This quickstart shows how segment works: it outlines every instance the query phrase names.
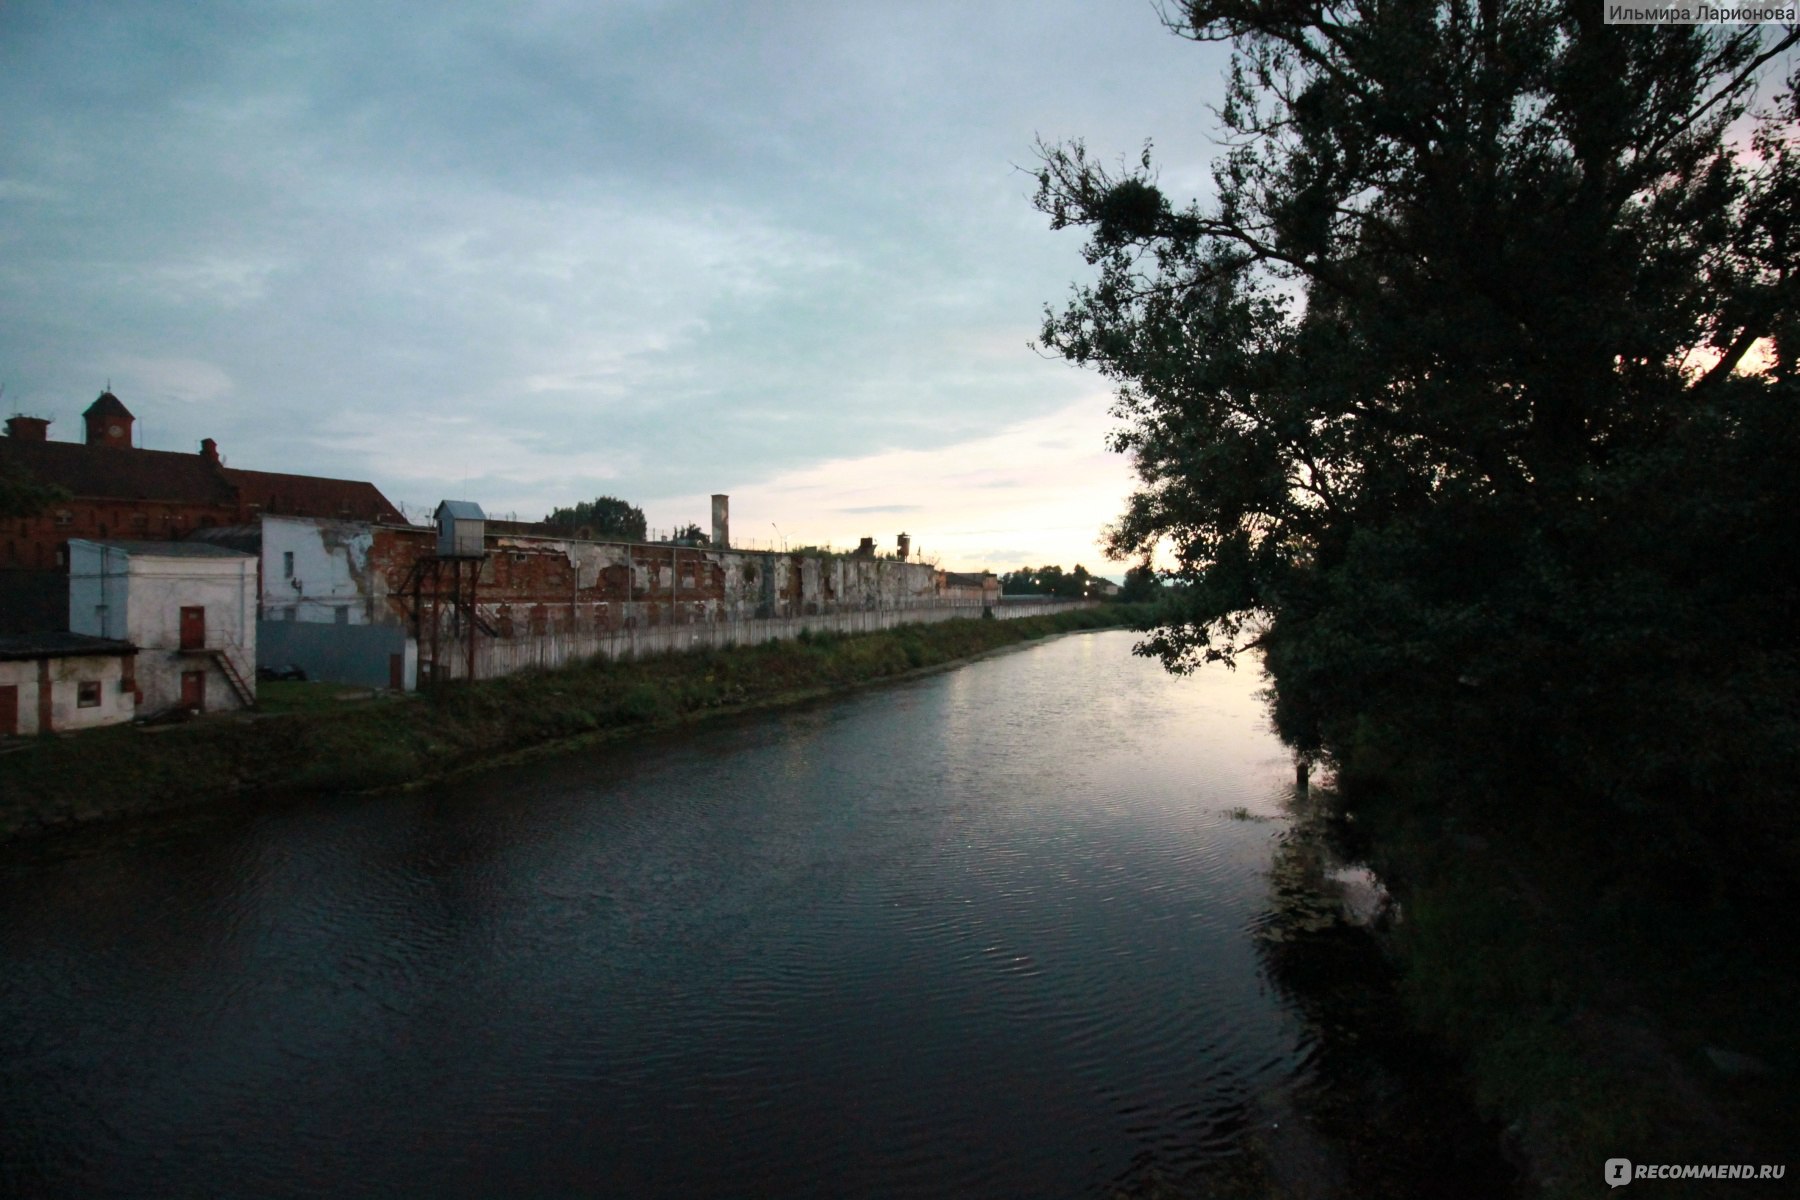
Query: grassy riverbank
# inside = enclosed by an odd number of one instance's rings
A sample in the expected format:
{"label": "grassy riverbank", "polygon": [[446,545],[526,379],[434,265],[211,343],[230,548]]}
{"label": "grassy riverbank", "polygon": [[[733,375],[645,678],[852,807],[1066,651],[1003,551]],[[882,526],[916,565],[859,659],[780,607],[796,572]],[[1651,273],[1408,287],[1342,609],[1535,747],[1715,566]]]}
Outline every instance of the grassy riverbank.
{"label": "grassy riverbank", "polygon": [[712,713],[786,702],[951,663],[1032,638],[1126,623],[1133,610],[1115,605],[1018,620],[957,620],[854,636],[828,635],[715,651],[527,673],[405,698],[335,699],[355,689],[290,687],[274,706],[288,711],[217,715],[183,725],[151,727],[122,726],[42,739],[0,755],[0,837],[71,823],[250,795],[365,790],[403,785],[463,770],[507,754],[579,737],[615,735]]}

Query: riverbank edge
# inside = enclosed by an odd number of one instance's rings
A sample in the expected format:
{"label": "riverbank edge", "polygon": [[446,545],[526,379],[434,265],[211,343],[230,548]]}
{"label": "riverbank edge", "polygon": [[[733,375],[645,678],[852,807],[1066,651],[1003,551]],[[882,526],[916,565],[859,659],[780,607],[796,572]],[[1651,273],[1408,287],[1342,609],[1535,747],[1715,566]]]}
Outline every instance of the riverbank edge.
{"label": "riverbank edge", "polygon": [[[1603,1164],[1618,1157],[1635,1162],[1780,1164],[1791,1159],[1791,1126],[1784,1116],[1800,1110],[1794,1071],[1796,989],[1772,954],[1754,952],[1760,938],[1717,910],[1682,914],[1676,904],[1628,914],[1645,897],[1627,888],[1597,890],[1592,883],[1595,843],[1590,834],[1493,813],[1445,812],[1439,798],[1453,782],[1426,762],[1354,763],[1323,789],[1344,858],[1370,866],[1392,898],[1394,919],[1371,932],[1401,974],[1400,997],[1411,1027],[1462,1065],[1467,1092],[1480,1112],[1504,1128],[1502,1153],[1521,1170],[1523,1195],[1555,1200],[1593,1195]],[[1667,1196],[1710,1194],[1699,1188],[1663,1181]]]}
{"label": "riverbank edge", "polygon": [[829,634],[621,662],[599,661],[453,686],[438,692],[368,701],[331,712],[225,714],[174,727],[121,726],[37,739],[0,757],[0,844],[85,824],[262,796],[279,798],[417,787],[524,758],[716,717],[810,701],[856,688],[952,667],[995,651],[1060,634],[1134,625],[1143,615],[1135,607],[1115,604],[1017,620],[961,619],[854,635]]}

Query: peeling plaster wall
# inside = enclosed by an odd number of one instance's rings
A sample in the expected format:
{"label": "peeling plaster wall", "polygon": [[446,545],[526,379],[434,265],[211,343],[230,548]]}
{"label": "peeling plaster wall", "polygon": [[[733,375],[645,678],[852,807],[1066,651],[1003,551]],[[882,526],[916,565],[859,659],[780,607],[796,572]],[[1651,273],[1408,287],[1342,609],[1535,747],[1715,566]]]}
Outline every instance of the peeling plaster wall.
{"label": "peeling plaster wall", "polygon": [[264,619],[327,623],[369,624],[376,620],[375,589],[369,575],[375,528],[364,522],[265,516],[261,518],[262,541],[260,613]]}

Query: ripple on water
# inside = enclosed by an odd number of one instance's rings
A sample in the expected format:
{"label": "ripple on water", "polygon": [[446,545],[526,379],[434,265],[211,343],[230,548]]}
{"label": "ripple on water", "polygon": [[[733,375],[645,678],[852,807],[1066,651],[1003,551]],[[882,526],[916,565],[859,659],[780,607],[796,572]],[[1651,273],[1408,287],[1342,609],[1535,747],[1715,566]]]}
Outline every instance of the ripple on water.
{"label": "ripple on water", "polygon": [[1175,680],[1128,654],[1129,634],[1065,639],[820,708],[759,716],[474,778],[436,793],[242,815],[193,837],[108,846],[44,872],[0,871],[0,923],[17,930],[0,1017],[0,1099],[21,1116],[0,1133],[0,1157],[44,1194],[427,1192],[443,1196],[601,1192],[619,1195],[1097,1195],[1146,1156],[1178,1164],[1233,1152],[1258,1095],[1306,1068],[1308,1040],[1261,974],[1249,929],[1265,902],[1270,829],[1221,815],[1232,806],[1271,812],[1287,771],[1242,677]]}

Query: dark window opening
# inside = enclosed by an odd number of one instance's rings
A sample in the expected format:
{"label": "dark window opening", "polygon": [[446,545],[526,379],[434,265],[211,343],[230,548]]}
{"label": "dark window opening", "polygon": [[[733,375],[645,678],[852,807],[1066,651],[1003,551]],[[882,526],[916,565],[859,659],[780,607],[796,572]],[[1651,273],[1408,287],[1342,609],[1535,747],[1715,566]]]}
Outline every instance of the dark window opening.
{"label": "dark window opening", "polygon": [[78,707],[84,708],[101,706],[101,685],[99,681],[79,681],[78,686]]}

